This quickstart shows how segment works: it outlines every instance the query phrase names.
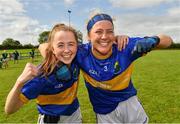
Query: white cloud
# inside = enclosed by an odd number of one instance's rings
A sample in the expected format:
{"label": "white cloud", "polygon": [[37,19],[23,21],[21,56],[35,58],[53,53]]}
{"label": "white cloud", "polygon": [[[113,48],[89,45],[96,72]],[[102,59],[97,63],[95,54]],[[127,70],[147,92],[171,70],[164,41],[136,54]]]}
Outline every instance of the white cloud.
{"label": "white cloud", "polygon": [[180,21],[176,21],[179,20],[180,20],[180,17],[178,16],[165,15],[163,16],[152,16],[140,14],[134,14],[135,13],[131,14],[118,16],[116,18],[115,25],[116,33],[121,34],[126,34],[130,36],[149,36],[159,34],[161,33],[166,34],[171,36],[175,42],[180,42]]}
{"label": "white cloud", "polygon": [[166,3],[178,1],[180,0],[109,0],[110,3],[115,7],[130,8],[132,9],[137,8],[142,8],[149,7],[161,4],[162,3]]}
{"label": "white cloud", "polygon": [[88,11],[87,13],[89,13],[88,17],[89,16],[88,20],[92,17],[98,13],[102,13],[103,11],[99,8],[93,8],[89,10]]}
{"label": "white cloud", "polygon": [[71,4],[70,5],[74,3],[76,1],[74,0],[65,0],[63,1],[67,4]]}
{"label": "white cloud", "polygon": [[173,16],[177,16],[175,15],[179,16],[180,14],[180,7],[174,7],[176,8],[172,8],[168,10],[168,14]]}
{"label": "white cloud", "polygon": [[23,10],[23,5],[16,0],[8,0],[10,1],[5,0],[1,0],[0,3],[0,14],[16,14],[25,12],[24,8]]}
{"label": "white cloud", "polygon": [[[180,12],[178,1],[180,2],[180,0],[122,0],[108,0],[115,4],[119,7],[132,7],[136,3],[132,1],[137,1],[135,8],[139,8],[151,6],[158,5],[163,2],[168,2],[175,1],[178,2],[169,6],[169,10],[163,10],[163,13],[158,14],[156,17],[155,14],[139,12],[136,11],[123,13],[118,13],[116,18],[115,25],[116,32],[122,34],[126,34],[132,36],[137,36],[154,35],[160,33],[164,33],[169,35],[173,37],[174,41],[180,41]],[[40,25],[41,19],[35,20],[27,16],[24,7],[30,5],[32,1],[22,4],[19,0],[0,0],[0,43],[5,39],[9,37],[19,41],[23,44],[32,43],[37,45],[37,38],[40,32],[51,29],[56,22],[57,24],[59,20],[53,18],[54,14],[48,16],[49,20],[51,17],[53,20],[47,22],[47,25]],[[81,28],[81,30],[84,34],[84,39],[86,36],[86,24],[88,20],[89,13],[94,13],[106,11],[108,10],[100,8],[95,8],[89,9],[89,6],[84,8],[80,11],[81,15],[86,17],[87,20],[84,19],[84,23],[79,25],[73,24],[73,20],[71,23],[72,26],[79,28]],[[75,2],[75,0],[64,0],[65,4],[62,5],[69,5]],[[56,7],[53,7],[54,4],[50,7],[54,9],[49,9],[49,13],[56,11]],[[43,3],[39,2],[33,6],[39,8]],[[68,20],[61,18],[61,22],[68,24]],[[116,14],[112,6],[111,14],[112,13],[114,17]],[[44,2],[44,4],[49,4],[48,2]],[[77,18],[78,21],[82,18]],[[121,3],[118,2],[121,1]],[[33,14],[36,15],[36,13]],[[79,15],[79,10],[78,13]]]}
{"label": "white cloud", "polygon": [[[139,11],[135,11],[131,13],[125,13],[121,15],[119,13],[118,15],[115,22],[116,26],[115,26],[117,34],[118,33],[131,35],[129,36],[138,36],[155,35],[161,33],[163,33],[171,36],[175,42],[180,42],[180,6],[180,0],[128,0],[124,1],[120,0],[116,1],[117,0],[109,0],[112,4],[112,5],[116,7],[126,8],[130,9],[129,8],[135,9],[135,10],[139,8],[149,8],[147,7],[157,6],[163,3],[163,4],[166,3],[166,5],[172,5],[168,7],[170,8],[164,11],[164,13],[155,15],[156,14],[151,15],[153,14],[144,13]],[[159,11],[158,8],[157,11]]]}
{"label": "white cloud", "polygon": [[31,43],[33,44],[37,44],[37,37],[40,32],[41,30],[42,32],[42,27],[39,26],[39,22],[36,20],[34,20],[25,15],[25,11],[26,12],[23,7],[23,4],[19,2],[16,0],[8,0],[10,1],[5,0],[1,0],[0,3],[0,29],[1,27],[0,34],[0,43],[7,38],[12,38],[16,40],[18,40],[23,44]]}

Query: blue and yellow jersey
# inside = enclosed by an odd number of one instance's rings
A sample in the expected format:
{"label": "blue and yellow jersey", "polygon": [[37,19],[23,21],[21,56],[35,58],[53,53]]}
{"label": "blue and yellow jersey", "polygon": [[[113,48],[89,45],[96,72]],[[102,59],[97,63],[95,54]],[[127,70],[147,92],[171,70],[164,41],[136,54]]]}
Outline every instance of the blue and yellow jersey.
{"label": "blue and yellow jersey", "polygon": [[126,100],[132,96],[136,95],[137,92],[132,83],[131,77],[133,68],[133,61],[143,55],[139,55],[141,54],[132,55],[131,53],[134,47],[137,40],[141,39],[143,38],[130,38],[129,41],[128,45],[126,47],[122,52],[118,50],[116,45],[113,45],[112,54],[111,56],[105,59],[98,59],[94,57],[91,51],[91,43],[80,46],[78,50],[77,57],[78,64],[82,70],[86,85],[87,88],[89,93],[90,100],[93,106],[93,108],[96,113],[105,114],[109,113],[114,110],[117,106],[119,102]]}
{"label": "blue and yellow jersey", "polygon": [[56,75],[55,77],[55,73],[53,73],[46,78],[41,76],[42,77],[37,77],[30,81],[26,83],[23,87],[21,91],[20,99],[25,103],[29,102],[28,101],[28,100],[35,99],[37,100],[37,105],[39,113],[44,114],[55,116],[66,115],[70,115],[74,112],[76,111],[79,106],[79,103],[77,97],[78,80],[79,74],[79,70],[78,66],[74,63],[72,63],[70,69],[72,77],[72,78],[70,81],[66,82],[58,81]]}

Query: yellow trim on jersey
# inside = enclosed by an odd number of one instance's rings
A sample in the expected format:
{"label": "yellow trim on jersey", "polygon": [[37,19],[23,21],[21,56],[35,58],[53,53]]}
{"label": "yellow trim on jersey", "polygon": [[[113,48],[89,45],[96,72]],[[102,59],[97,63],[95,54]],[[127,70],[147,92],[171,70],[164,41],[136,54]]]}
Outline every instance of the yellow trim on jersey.
{"label": "yellow trim on jersey", "polygon": [[27,96],[25,96],[21,93],[19,97],[21,101],[25,104],[30,100],[27,98],[25,97]]}
{"label": "yellow trim on jersey", "polygon": [[82,70],[84,78],[84,79],[94,87],[98,87],[102,89],[114,91],[121,90],[127,88],[129,84],[131,77],[133,66],[133,64],[131,64],[125,71],[117,76],[110,80],[105,81],[101,81],[101,82],[94,79],[86,73],[83,71]]}
{"label": "yellow trim on jersey", "polygon": [[142,56],[146,56],[147,54],[148,53],[143,53]]}
{"label": "yellow trim on jersey", "polygon": [[78,85],[77,81],[72,85],[73,86],[69,88],[64,91],[54,95],[39,95],[37,98],[37,104],[44,105],[50,104],[61,105],[66,105],[71,104],[76,97],[77,95],[77,89]]}

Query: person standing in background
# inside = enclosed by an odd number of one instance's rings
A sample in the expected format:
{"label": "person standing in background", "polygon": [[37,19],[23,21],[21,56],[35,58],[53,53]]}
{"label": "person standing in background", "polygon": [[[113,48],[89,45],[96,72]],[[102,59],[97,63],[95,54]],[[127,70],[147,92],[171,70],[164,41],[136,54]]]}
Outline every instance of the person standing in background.
{"label": "person standing in background", "polygon": [[13,52],[14,64],[17,63],[18,63],[19,57],[19,52],[16,50]]}
{"label": "person standing in background", "polygon": [[5,49],[2,54],[2,60],[4,68],[7,68],[8,66],[8,54]]}

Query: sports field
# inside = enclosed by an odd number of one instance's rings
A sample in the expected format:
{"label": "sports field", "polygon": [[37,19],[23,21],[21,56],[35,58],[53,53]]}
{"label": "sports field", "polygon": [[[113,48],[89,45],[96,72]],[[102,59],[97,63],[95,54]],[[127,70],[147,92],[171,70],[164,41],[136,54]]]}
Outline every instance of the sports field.
{"label": "sports field", "polygon": [[[180,123],[180,50],[156,50],[145,56],[141,58],[134,63],[134,70],[132,79],[134,84],[138,91],[138,96],[142,103],[150,119],[150,123]],[[12,60],[9,63],[9,68],[5,69],[0,69],[0,123],[12,123],[10,122],[17,123],[36,123],[38,115],[35,104],[35,100],[30,102],[22,108],[16,113],[8,116],[4,112],[4,106],[6,97],[16,80],[18,76],[21,72],[27,62],[30,62],[30,59],[19,60],[19,64],[14,64]],[[86,89],[82,77],[81,80],[78,93],[78,97],[80,102],[83,119],[83,122],[94,123],[95,121],[95,116],[92,109],[91,105],[90,105]],[[40,64],[41,59],[40,57],[35,59],[35,64]]]}

